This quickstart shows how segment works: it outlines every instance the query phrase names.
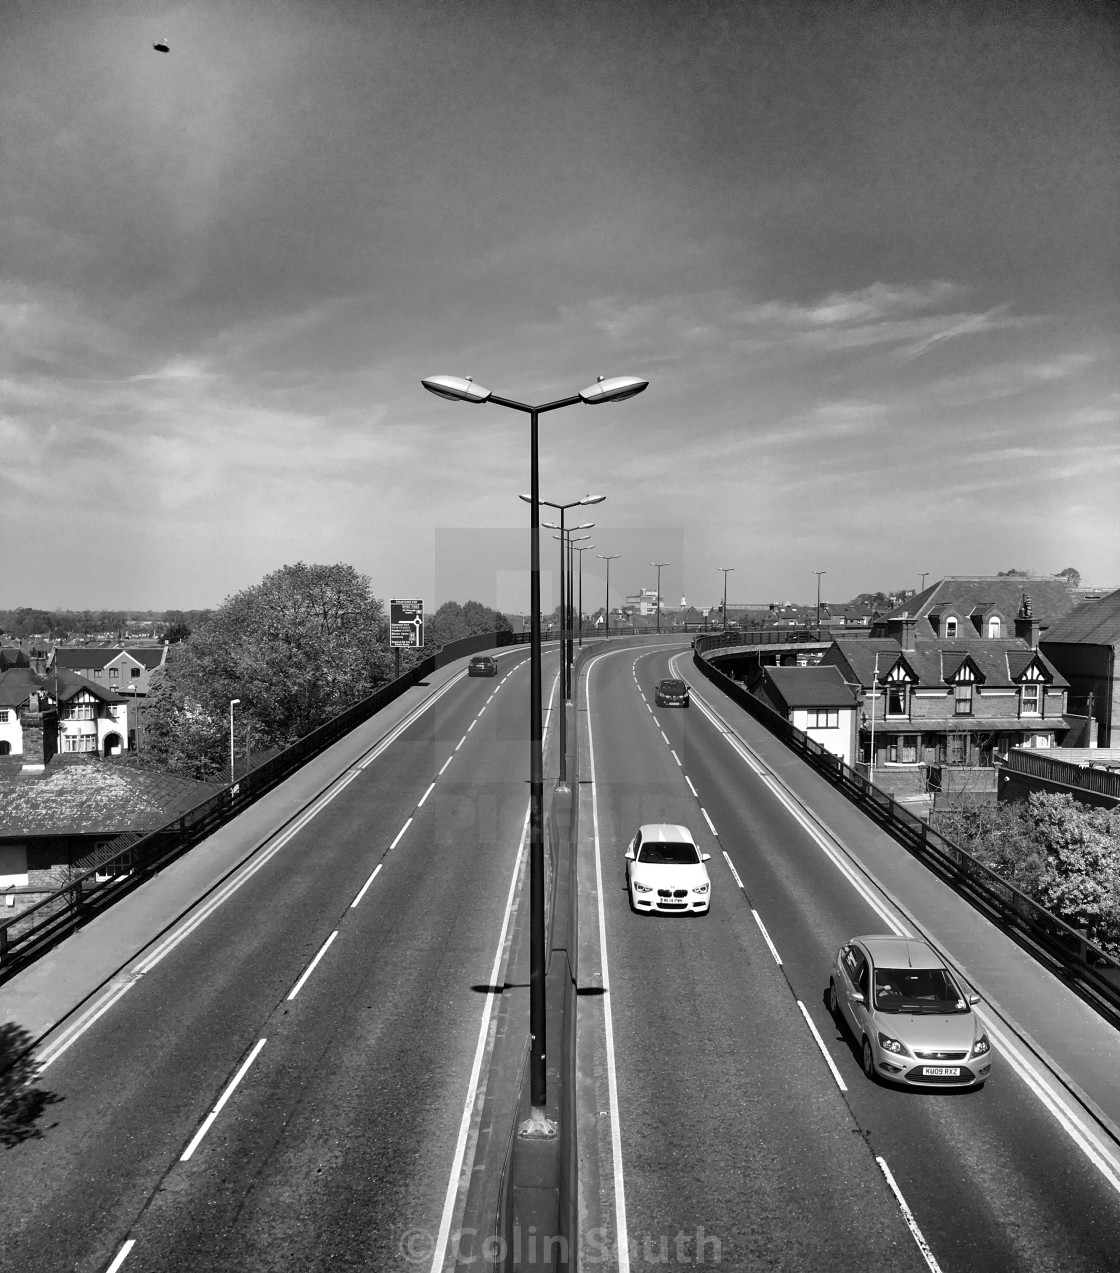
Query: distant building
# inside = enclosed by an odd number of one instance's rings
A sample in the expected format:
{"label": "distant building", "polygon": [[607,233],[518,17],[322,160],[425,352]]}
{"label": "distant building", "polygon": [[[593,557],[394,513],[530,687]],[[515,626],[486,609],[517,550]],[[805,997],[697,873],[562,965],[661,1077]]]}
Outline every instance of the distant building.
{"label": "distant building", "polygon": [[1070,682],[1070,710],[1089,716],[1093,725],[1090,744],[1109,749],[1120,745],[1120,589],[1096,600],[1083,602],[1040,635],[1040,648]]}

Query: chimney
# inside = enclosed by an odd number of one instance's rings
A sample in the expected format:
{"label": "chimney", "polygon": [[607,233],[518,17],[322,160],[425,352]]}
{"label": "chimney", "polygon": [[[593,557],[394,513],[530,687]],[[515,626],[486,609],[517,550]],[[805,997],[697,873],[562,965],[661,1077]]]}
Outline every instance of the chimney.
{"label": "chimney", "polygon": [[1033,615],[1031,601],[1025,590],[1022,594],[1020,606],[1014,622],[1015,636],[1025,641],[1033,649],[1038,649],[1039,625]]}
{"label": "chimney", "polygon": [[23,761],[21,773],[26,774],[42,773],[49,761],[58,750],[58,710],[50,704],[48,696],[41,692],[33,692],[29,698],[27,707],[21,711],[20,718],[23,743]]}
{"label": "chimney", "polygon": [[909,652],[915,650],[917,621],[915,617],[909,616],[908,611],[904,611],[899,615],[889,618],[887,622],[888,636],[898,642],[902,650]]}

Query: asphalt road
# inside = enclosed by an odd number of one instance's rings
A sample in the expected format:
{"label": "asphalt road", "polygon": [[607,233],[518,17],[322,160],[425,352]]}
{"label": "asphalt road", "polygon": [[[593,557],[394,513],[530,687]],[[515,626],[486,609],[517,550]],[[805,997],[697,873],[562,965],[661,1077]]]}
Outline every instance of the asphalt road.
{"label": "asphalt road", "polygon": [[500,658],[498,678],[462,678],[330,802],[202,923],[187,934],[45,1072],[42,1083],[62,1099],[48,1111],[46,1135],[0,1154],[0,1268],[45,1273],[57,1270],[312,1270],[428,1268],[457,1196],[453,1170],[466,1131],[465,1102],[488,1035],[483,1022],[501,949],[508,903],[514,896],[526,808],[528,657],[521,650]]}
{"label": "asphalt road", "polygon": [[[598,1227],[584,1242],[585,1262],[621,1267],[713,1265],[738,1269],[1100,1271],[1120,1268],[1120,1195],[1035,1092],[1000,1056],[993,1079],[980,1091],[942,1093],[901,1091],[865,1079],[854,1044],[830,1016],[825,1001],[831,960],[841,942],[858,933],[888,931],[879,900],[854,885],[767,778],[695,701],[689,709],[655,709],[652,687],[669,672],[670,651],[617,650],[593,663],[586,679],[591,744],[580,778],[593,783],[602,905],[607,1013],[591,1006],[581,1045],[584,1142],[586,1220]],[[639,823],[684,822],[711,857],[714,902],[707,918],[632,914],[625,889],[623,852]],[[813,812],[850,827],[852,806],[822,785]],[[675,665],[704,697],[721,699],[693,672],[688,654]],[[923,901],[922,923],[936,936],[939,906]],[[624,1213],[626,1256],[618,1258],[617,1225]],[[593,917],[583,905],[584,950]]]}

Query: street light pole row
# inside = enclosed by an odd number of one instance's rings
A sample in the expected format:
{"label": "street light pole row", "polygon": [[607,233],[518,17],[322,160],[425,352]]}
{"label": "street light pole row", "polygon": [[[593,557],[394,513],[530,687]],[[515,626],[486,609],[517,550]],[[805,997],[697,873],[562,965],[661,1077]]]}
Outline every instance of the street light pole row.
{"label": "street light pole row", "polygon": [[545,1137],[555,1135],[555,1126],[546,1116],[545,1028],[546,1024],[544,853],[543,828],[543,744],[541,686],[538,418],[544,412],[582,403],[592,405],[624,400],[643,391],[649,383],[635,377],[598,378],[598,382],[574,396],[537,406],[498,397],[466,377],[435,376],[421,380],[426,390],[452,401],[479,404],[490,402],[530,415],[530,504],[531,508],[530,565],[531,584],[530,765],[530,1073],[531,1116],[519,1130],[522,1136]]}

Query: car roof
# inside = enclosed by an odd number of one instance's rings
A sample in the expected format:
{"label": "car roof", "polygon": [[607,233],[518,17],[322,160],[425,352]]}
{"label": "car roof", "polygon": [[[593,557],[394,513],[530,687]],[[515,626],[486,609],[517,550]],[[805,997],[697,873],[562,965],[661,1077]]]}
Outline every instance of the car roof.
{"label": "car roof", "polygon": [[868,951],[874,964],[880,966],[922,968],[944,968],[944,961],[928,944],[920,940],[893,935],[876,934],[856,937],[851,940],[857,941]]}
{"label": "car roof", "polygon": [[678,824],[644,824],[638,829],[643,842],[684,842],[696,844],[692,834],[685,826]]}

